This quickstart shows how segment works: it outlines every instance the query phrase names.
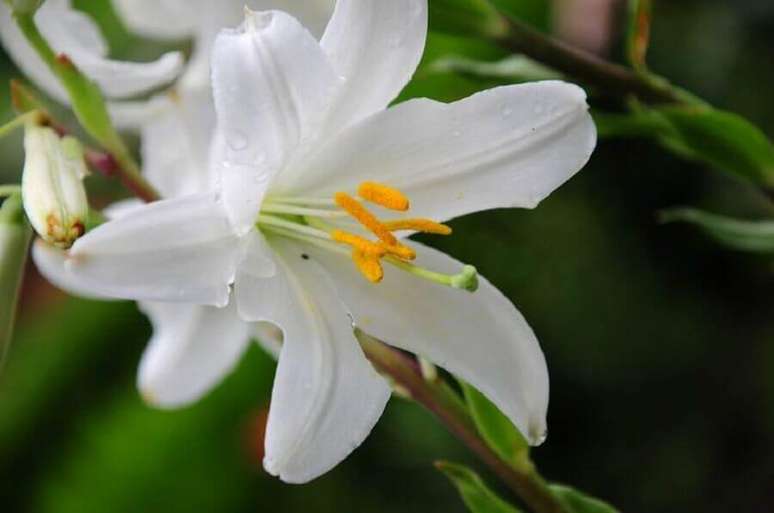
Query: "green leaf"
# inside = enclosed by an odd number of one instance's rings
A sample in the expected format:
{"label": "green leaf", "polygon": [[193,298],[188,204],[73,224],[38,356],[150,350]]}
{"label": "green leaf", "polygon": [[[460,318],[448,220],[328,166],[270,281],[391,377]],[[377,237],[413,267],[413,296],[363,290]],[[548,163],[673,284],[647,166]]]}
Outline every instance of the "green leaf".
{"label": "green leaf", "polygon": [[660,217],[661,222],[685,222],[695,225],[710,237],[724,246],[741,251],[756,253],[774,253],[774,220],[764,220],[758,221],[742,220],[706,212],[698,209],[688,208],[676,208],[661,212]]}
{"label": "green leaf", "polygon": [[577,490],[563,485],[553,484],[548,486],[551,491],[565,506],[569,513],[618,513],[616,509],[607,503],[595,498],[590,497]]}
{"label": "green leaf", "polygon": [[483,481],[476,473],[464,466],[447,462],[436,462],[435,466],[448,477],[457,488],[465,504],[472,513],[521,513],[521,511],[503,500],[490,490]]}
{"label": "green leaf", "polygon": [[498,61],[492,62],[459,57],[449,57],[437,60],[430,65],[429,70],[441,73],[458,73],[478,78],[495,79],[509,83],[556,79],[562,79],[561,74],[523,55],[512,55]]}
{"label": "green leaf", "polygon": [[31,237],[31,230],[24,217],[20,194],[14,194],[7,198],[0,209],[0,371],[11,342],[20,286],[28,251],[29,242]]}
{"label": "green leaf", "polygon": [[472,386],[460,380],[468,408],[479,432],[490,447],[504,460],[515,467],[523,466],[528,457],[529,447],[524,437],[506,416],[487,398]]}
{"label": "green leaf", "polygon": [[628,61],[636,71],[642,73],[646,72],[646,65],[645,60],[650,38],[651,10],[651,0],[629,0],[628,4],[629,8],[628,28],[626,42],[626,50]]}
{"label": "green leaf", "polygon": [[662,143],[676,151],[768,187],[774,187],[774,147],[763,132],[745,119],[735,114],[706,107],[664,107],[654,111],[667,121],[672,128],[671,133],[662,135]]}
{"label": "green leaf", "polygon": [[435,30],[460,35],[489,38],[496,38],[504,35],[508,28],[507,21],[488,0],[431,0],[429,6],[430,26]]}

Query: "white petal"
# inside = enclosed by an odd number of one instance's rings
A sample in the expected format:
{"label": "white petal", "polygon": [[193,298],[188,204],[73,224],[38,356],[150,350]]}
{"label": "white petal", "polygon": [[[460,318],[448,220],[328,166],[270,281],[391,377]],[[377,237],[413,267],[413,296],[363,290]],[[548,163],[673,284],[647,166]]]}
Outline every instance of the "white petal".
{"label": "white petal", "polygon": [[362,180],[375,180],[401,189],[411,200],[411,214],[444,220],[476,211],[502,207],[533,207],[578,171],[587,161],[596,143],[595,127],[587,109],[584,92],[574,85],[552,81],[496,88],[449,105],[426,100],[409,101],[366,120],[330,142],[316,155],[309,158],[283,187],[307,194],[327,195],[339,190],[354,190]]}
{"label": "white petal", "polygon": [[[107,97],[125,97],[138,94],[171,81],[180,73],[183,63],[182,55],[176,52],[166,54],[156,61],[145,63],[115,61],[106,58],[107,46],[96,25],[88,16],[72,8],[69,0],[49,0],[38,11],[35,18],[41,32],[56,52],[65,54],[88,76],[97,82]],[[26,41],[10,15],[10,10],[4,3],[0,8],[0,39],[15,63],[41,88],[58,100],[67,103],[68,99],[64,89]]]}
{"label": "white petal", "polygon": [[[540,443],[545,436],[549,386],[547,369],[543,354],[532,330],[511,302],[481,276],[479,289],[474,293],[454,289],[418,278],[387,264],[382,283],[374,285],[360,276],[349,259],[340,255],[313,249],[313,257],[321,261],[335,278],[337,290],[360,328],[390,344],[425,357],[472,384],[497,405],[533,444]],[[436,271],[458,273],[463,264],[436,250],[417,244],[417,264]]]}
{"label": "white petal", "polygon": [[128,29],[140,35],[153,38],[172,39],[180,39],[188,37],[196,30],[201,18],[201,10],[206,7],[207,3],[200,0],[190,0],[186,2],[178,0],[111,0],[117,13]]}
{"label": "white petal", "polygon": [[49,282],[58,288],[72,295],[88,299],[106,299],[106,297],[89,287],[88,284],[80,280],[69,271],[66,266],[67,258],[67,252],[47,243],[41,239],[37,239],[34,243],[32,250],[32,256],[38,270]]}
{"label": "white petal", "polygon": [[263,280],[262,294],[255,294],[253,308],[264,311],[267,318],[283,328],[284,334],[272,398],[266,436],[266,456],[263,464],[266,470],[287,482],[298,483],[306,482],[324,473],[341,461],[366,437],[381,414],[390,394],[388,385],[373,369],[363,354],[353,334],[349,318],[326,277],[315,262],[303,260],[299,249],[284,241],[275,241],[271,244],[282,252],[278,259],[278,271],[274,277]]}
{"label": "white petal", "polygon": [[155,116],[147,121],[142,127],[142,157],[143,171],[149,180],[165,198],[169,198],[205,192],[214,189],[215,181],[210,172],[209,160],[210,146],[215,124],[211,93],[208,89],[194,90],[180,88],[178,92],[158,97],[156,102],[161,103]]}
{"label": "white petal", "polygon": [[276,359],[278,359],[281,351],[283,340],[282,330],[273,323],[265,321],[252,323],[253,329],[253,335],[259,344],[265,351]]}
{"label": "white petal", "polygon": [[247,347],[249,340],[249,325],[239,319],[233,306],[224,308],[170,303],[142,302],[139,307],[149,316],[153,326],[153,335],[143,355],[138,374],[138,387],[147,402],[160,408],[174,408],[184,406],[199,399],[232,371]]}
{"label": "white petal", "polygon": [[321,43],[339,75],[346,81],[329,123],[330,130],[340,129],[386,108],[410,80],[423,54],[427,30],[427,0],[338,0],[333,15],[322,39]]}
{"label": "white petal", "polygon": [[225,203],[232,221],[239,229],[246,231],[254,224],[264,192],[274,175],[301,143],[315,136],[338,82],[316,40],[292,17],[278,10],[258,13],[249,12],[241,29],[223,31],[216,40],[213,53],[213,85],[219,133],[215,143],[215,162],[221,178]]}
{"label": "white petal", "polygon": [[67,264],[72,273],[100,293],[108,296],[139,300],[185,302],[222,306],[228,303],[229,291],[241,250],[238,238],[234,235],[223,208],[213,193],[162,201],[150,204],[92,230],[73,244]]}

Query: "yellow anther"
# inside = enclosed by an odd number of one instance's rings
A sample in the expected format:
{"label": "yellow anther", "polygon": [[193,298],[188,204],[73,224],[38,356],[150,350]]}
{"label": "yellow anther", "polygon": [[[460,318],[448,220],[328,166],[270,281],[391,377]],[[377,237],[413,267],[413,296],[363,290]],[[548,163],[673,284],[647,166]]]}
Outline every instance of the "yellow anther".
{"label": "yellow anther", "polygon": [[390,245],[382,243],[380,245],[386,252],[386,253],[397,257],[403,260],[414,260],[416,257],[416,252],[409,247],[399,243],[394,245]]}
{"label": "yellow anther", "polygon": [[452,229],[448,226],[444,224],[438,223],[429,219],[417,218],[413,219],[402,219],[382,222],[385,227],[391,231],[411,230],[425,233],[429,233],[443,235],[449,235],[452,233]]}
{"label": "yellow anther", "polygon": [[397,245],[397,240],[393,234],[370,212],[355,199],[349,195],[343,192],[339,192],[334,195],[334,199],[338,206],[348,213],[387,245]]}
{"label": "yellow anther", "polygon": [[331,237],[334,241],[346,244],[350,246],[355,250],[366,255],[379,258],[388,253],[388,249],[384,246],[354,234],[338,229],[331,232]]}
{"label": "yellow anther", "polygon": [[407,211],[409,208],[409,201],[407,197],[398,190],[375,182],[366,181],[360,184],[358,191],[358,195],[363,199],[381,206],[388,209],[399,211]]}
{"label": "yellow anther", "polygon": [[367,254],[355,248],[352,253],[352,258],[359,271],[372,283],[377,283],[381,281],[384,275],[381,263],[378,257]]}

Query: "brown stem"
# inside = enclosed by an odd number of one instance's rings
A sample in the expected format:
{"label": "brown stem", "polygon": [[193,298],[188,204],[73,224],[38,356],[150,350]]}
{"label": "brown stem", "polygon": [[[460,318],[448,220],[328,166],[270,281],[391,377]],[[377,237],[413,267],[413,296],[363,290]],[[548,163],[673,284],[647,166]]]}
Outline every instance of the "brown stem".
{"label": "brown stem", "polygon": [[464,405],[456,394],[451,391],[446,383],[439,379],[434,382],[427,381],[422,375],[416,362],[405,354],[359,331],[358,337],[366,355],[378,371],[390,377],[396,384],[409,393],[410,397],[433,413],[448,429],[464,443],[512,490],[536,513],[566,513],[565,508],[550,491],[531,463],[527,462],[519,468],[515,468],[504,461],[492,450],[480,436]]}
{"label": "brown stem", "polygon": [[495,39],[498,44],[511,51],[523,54],[592,86],[621,97],[633,95],[643,101],[651,103],[683,103],[696,101],[684,92],[673,86],[663,79],[639,74],[623,66],[605,60],[593,54],[574,47],[544,34],[519,21],[504,16],[505,28]]}

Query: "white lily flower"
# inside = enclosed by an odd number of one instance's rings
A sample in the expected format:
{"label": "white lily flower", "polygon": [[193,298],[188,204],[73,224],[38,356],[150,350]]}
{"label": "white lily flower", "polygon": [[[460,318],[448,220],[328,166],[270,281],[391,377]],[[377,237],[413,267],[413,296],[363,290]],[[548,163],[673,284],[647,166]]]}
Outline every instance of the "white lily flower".
{"label": "white lily flower", "polygon": [[[96,24],[89,16],[72,8],[70,0],[47,0],[35,14],[35,20],[42,34],[56,52],[67,55],[84,73],[98,84],[108,98],[123,98],[130,97],[169,83],[177,77],[183,67],[183,58],[179,52],[167,53],[154,62],[142,63],[118,61],[107,58],[108,47]],[[69,103],[68,95],[58,80],[26,40],[13,19],[10,7],[4,2],[0,2],[0,42],[19,68],[34,82],[54,98],[63,103]]]}
{"label": "white lily flower", "polygon": [[[320,42],[289,15],[277,11],[249,14],[241,29],[221,32],[213,50],[213,81],[218,127],[212,169],[221,189],[178,197],[141,207],[90,232],[74,244],[63,267],[67,278],[94,295],[223,307],[247,321],[269,321],[283,328],[283,338],[266,435],[265,469],[289,482],[305,482],[323,473],[347,456],[369,433],[389,398],[389,387],[368,363],[352,333],[352,323],[389,343],[427,358],[476,386],[504,412],[534,445],[544,439],[549,380],[542,352],[532,331],[511,302],[482,277],[474,293],[472,269],[437,251],[392,234],[392,230],[449,231],[440,222],[475,211],[504,207],[533,207],[586,164],[597,139],[582,89],[562,82],[544,82],[493,89],[452,104],[414,100],[386,109],[412,75],[421,57],[427,28],[427,3],[423,0],[340,0]],[[150,367],[160,393],[206,389],[217,375],[227,371],[241,352],[209,339],[192,343]],[[375,215],[410,207],[420,219],[382,220]],[[356,196],[377,205],[372,212]],[[230,339],[236,327],[220,330]]]}

